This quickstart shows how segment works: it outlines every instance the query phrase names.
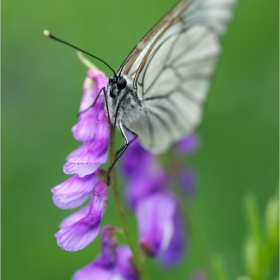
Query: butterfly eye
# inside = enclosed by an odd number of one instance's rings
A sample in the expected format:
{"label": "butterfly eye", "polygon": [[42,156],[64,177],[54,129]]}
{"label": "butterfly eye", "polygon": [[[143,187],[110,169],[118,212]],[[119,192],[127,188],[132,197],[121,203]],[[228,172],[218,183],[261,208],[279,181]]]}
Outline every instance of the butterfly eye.
{"label": "butterfly eye", "polygon": [[125,78],[122,77],[118,80],[117,85],[118,89],[120,90],[125,88],[127,84],[127,82]]}
{"label": "butterfly eye", "polygon": [[111,83],[112,84],[116,82],[116,78],[117,77],[113,76],[109,78],[109,83]]}

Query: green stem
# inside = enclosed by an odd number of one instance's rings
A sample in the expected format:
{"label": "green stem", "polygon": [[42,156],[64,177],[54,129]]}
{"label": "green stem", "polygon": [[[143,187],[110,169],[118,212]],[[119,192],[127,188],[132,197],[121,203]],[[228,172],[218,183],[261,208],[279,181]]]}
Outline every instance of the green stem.
{"label": "green stem", "polygon": [[[147,270],[141,258],[140,259],[140,254],[137,250],[132,241],[127,225],[123,207],[121,202],[120,195],[118,190],[117,181],[117,176],[115,167],[113,167],[110,174],[111,182],[111,184],[113,191],[114,198],[121,225],[125,239],[132,252],[134,260],[140,274],[142,275],[143,279],[149,280],[149,275]],[[112,165],[114,161],[115,157],[115,127],[111,125],[110,126],[110,140],[109,145],[110,161],[110,165]]]}

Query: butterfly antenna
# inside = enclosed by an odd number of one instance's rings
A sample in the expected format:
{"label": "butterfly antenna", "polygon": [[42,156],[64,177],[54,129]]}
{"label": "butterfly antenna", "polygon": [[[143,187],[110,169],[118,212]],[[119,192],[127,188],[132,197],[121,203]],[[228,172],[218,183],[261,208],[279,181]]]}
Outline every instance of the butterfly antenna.
{"label": "butterfly antenna", "polygon": [[102,62],[113,72],[116,77],[117,75],[116,73],[110,65],[103,60],[77,47],[69,43],[54,36],[47,30],[44,30],[43,34],[47,37],[48,37],[54,40],[67,45],[86,54]]}

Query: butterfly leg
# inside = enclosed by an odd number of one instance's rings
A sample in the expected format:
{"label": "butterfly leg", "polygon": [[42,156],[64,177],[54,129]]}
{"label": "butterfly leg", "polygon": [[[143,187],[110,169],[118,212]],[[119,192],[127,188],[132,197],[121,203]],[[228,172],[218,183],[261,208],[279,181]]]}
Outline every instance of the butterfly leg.
{"label": "butterfly leg", "polygon": [[116,152],[115,157],[118,160],[122,155],[124,153],[128,146],[129,145],[138,137],[138,135],[127,128],[125,126],[124,128],[130,132],[134,137],[129,141],[128,141],[126,136],[124,132],[123,126],[120,122],[119,128],[123,137],[125,141],[125,145]]}
{"label": "butterfly leg", "polygon": [[106,91],[104,87],[102,88],[101,89],[98,93],[93,103],[86,109],[78,113],[78,117],[80,117],[81,114],[86,112],[87,111],[95,105],[102,91],[104,92],[104,96],[105,95],[105,91]]}
{"label": "butterfly leg", "polygon": [[130,130],[126,128],[126,129],[134,135],[133,140],[132,138],[129,142],[125,133],[125,131],[123,125],[120,121],[118,125],[118,126],[121,133],[125,142],[125,144],[122,148],[117,151],[115,157],[114,161],[108,170],[107,177],[108,186],[110,183],[110,173],[112,169],[116,163],[126,150],[129,145],[130,144],[139,136]]}
{"label": "butterfly leg", "polygon": [[111,124],[111,120],[109,112],[108,102],[107,91],[105,87],[102,88],[102,89],[104,93],[105,101],[106,108],[108,116],[108,120],[109,126]]}

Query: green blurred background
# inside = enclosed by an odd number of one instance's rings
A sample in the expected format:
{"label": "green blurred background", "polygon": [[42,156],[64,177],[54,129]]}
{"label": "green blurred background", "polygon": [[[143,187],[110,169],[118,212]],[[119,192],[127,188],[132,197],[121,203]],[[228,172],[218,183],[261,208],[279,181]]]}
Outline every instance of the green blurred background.
{"label": "green blurred background", "polygon": [[[78,60],[74,50],[45,38],[42,33],[44,29],[48,29],[58,36],[104,59],[116,70],[128,53],[153,24],[175,4],[176,0],[109,1],[37,0],[3,0],[2,5],[2,175],[2,279],[69,279],[74,271],[93,260],[100,249],[99,238],[84,250],[73,253],[67,252],[58,247],[53,234],[57,231],[60,221],[72,211],[57,209],[52,202],[50,189],[68,177],[61,171],[67,154],[78,146],[71,133],[71,127],[77,122],[76,115],[82,93],[82,85],[87,70]],[[199,187],[194,201],[195,217],[203,242],[210,253],[222,253],[226,261],[230,277],[234,279],[243,272],[241,250],[245,229],[243,210],[243,196],[248,191],[252,191],[257,195],[262,211],[267,200],[275,191],[278,181],[278,1],[240,0],[228,33],[223,39],[224,51],[213,84],[203,123],[199,131],[202,141],[201,149],[187,160],[199,173]],[[159,268],[152,260],[148,263],[153,279],[187,279],[195,260],[191,243],[188,256],[176,269]],[[110,196],[109,204],[102,223],[118,224],[114,203]],[[135,241],[137,231],[134,215],[127,209],[127,216]],[[93,62],[110,76],[110,71],[97,61]]]}

